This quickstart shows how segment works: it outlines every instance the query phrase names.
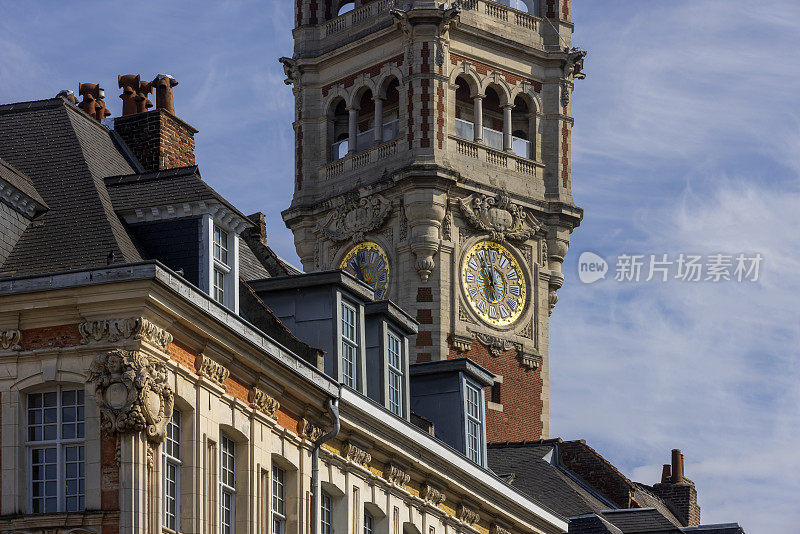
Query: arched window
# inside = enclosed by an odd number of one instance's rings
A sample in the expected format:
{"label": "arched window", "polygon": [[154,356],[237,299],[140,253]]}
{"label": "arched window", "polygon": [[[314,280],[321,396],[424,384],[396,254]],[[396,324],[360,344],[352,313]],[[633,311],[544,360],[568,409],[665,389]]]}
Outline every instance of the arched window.
{"label": "arched window", "polygon": [[373,99],[373,92],[369,89],[363,89],[360,93],[360,97],[355,100],[358,104],[357,121],[356,153],[369,149],[374,143],[375,138],[374,133],[374,123],[375,103]]}
{"label": "arched window", "polygon": [[399,133],[399,117],[400,113],[399,106],[400,99],[399,88],[399,80],[395,77],[391,77],[388,83],[384,83],[385,90],[381,96],[383,95],[381,119],[382,128],[381,135],[376,141],[385,142],[396,138]]}
{"label": "arched window", "polygon": [[514,106],[512,110],[512,150],[518,156],[531,159],[534,159],[533,143],[533,133],[531,130],[531,112],[525,99],[518,96],[514,102]]}
{"label": "arched window", "polygon": [[355,5],[354,1],[347,1],[341,4],[340,5],[337,13],[337,17],[351,11],[354,9]]}
{"label": "arched window", "polygon": [[456,136],[472,141],[474,140],[474,124],[475,120],[474,107],[474,101],[472,97],[469,83],[464,77],[460,76],[455,79],[457,87],[455,97],[455,118]]}
{"label": "arched window", "polygon": [[235,534],[236,515],[236,444],[231,438],[221,434],[220,442],[220,534]]}
{"label": "arched window", "polygon": [[539,15],[539,4],[538,0],[501,0],[500,4],[501,3],[519,11],[525,12],[538,17]]}
{"label": "arched window", "polygon": [[501,108],[501,101],[498,92],[492,87],[487,87],[483,101],[483,140],[486,145],[497,150],[503,150],[503,111]]}
{"label": "arched window", "polygon": [[349,132],[349,116],[344,99],[338,98],[331,103],[328,114],[328,135],[330,150],[329,155],[331,162],[346,156],[349,150],[348,138]]}

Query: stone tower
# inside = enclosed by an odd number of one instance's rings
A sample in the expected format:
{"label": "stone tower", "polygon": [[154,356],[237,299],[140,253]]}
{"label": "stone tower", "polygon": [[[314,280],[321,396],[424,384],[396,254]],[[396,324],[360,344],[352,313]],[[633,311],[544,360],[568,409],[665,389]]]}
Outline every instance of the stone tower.
{"label": "stone tower", "polygon": [[572,47],[571,0],[510,0],[510,4],[481,0],[445,3],[423,0],[295,0],[294,58],[281,58],[295,97],[295,193],[283,217],[294,236],[296,250],[306,271],[346,268],[376,288],[377,298],[390,298],[415,315],[421,328],[409,355],[411,363],[467,356],[497,375],[496,385],[486,393],[487,440],[494,441],[537,439],[548,436],[548,321],[564,278],[560,270],[572,230],[580,224],[582,212],[572,201],[570,177],[571,94],[575,78],[582,78],[583,52]]}

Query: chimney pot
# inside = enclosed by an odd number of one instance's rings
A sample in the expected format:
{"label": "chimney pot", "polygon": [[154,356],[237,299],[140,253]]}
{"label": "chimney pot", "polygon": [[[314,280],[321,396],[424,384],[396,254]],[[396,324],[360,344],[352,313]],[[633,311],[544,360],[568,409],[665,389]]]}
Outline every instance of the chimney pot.
{"label": "chimney pot", "polygon": [[123,116],[131,115],[137,113],[137,91],[140,85],[140,75],[127,74],[127,75],[118,75],[118,85],[122,90],[120,97],[123,101]]}
{"label": "chimney pot", "polygon": [[666,483],[670,482],[671,478],[671,465],[669,464],[663,464],[662,472],[661,483]]}
{"label": "chimney pot", "polygon": [[79,83],[79,93],[84,99],[77,105],[85,112],[93,116],[96,120],[101,121],[112,113],[107,109],[103,100],[104,91],[99,84],[83,83]]}
{"label": "chimney pot", "polygon": [[172,88],[180,83],[172,76],[168,74],[158,74],[150,84],[156,88],[156,99],[157,109],[166,111],[174,115],[174,100]]}
{"label": "chimney pot", "polygon": [[679,483],[683,482],[684,476],[684,459],[682,454],[679,449],[672,449],[672,479],[673,483]]}
{"label": "chimney pot", "polygon": [[79,101],[78,100],[75,96],[73,91],[69,90],[62,90],[55,96],[60,97],[61,97],[67,100],[73,104],[77,105]]}

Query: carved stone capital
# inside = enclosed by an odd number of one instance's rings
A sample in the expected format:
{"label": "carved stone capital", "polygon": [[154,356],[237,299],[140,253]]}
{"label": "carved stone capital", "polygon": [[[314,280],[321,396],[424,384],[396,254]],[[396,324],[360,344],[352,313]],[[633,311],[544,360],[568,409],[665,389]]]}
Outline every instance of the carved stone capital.
{"label": "carved stone capital", "polygon": [[438,506],[443,503],[446,499],[445,493],[441,490],[427,483],[423,485],[421,495],[422,499],[427,503],[434,506]]}
{"label": "carved stone capital", "polygon": [[268,415],[270,418],[274,418],[277,411],[280,407],[280,403],[273,397],[258,387],[253,387],[249,393],[249,401],[252,406]]}
{"label": "carved stone capital", "polygon": [[207,356],[201,353],[196,357],[195,364],[195,368],[200,376],[208,378],[213,381],[222,386],[225,387],[225,382],[231,373],[226,367]]}
{"label": "carved stone capital", "polygon": [[345,204],[334,210],[319,224],[319,229],[325,236],[334,241],[338,242],[350,240],[354,242],[364,241],[364,235],[376,229],[385,221],[391,210],[391,202],[379,194],[359,199],[349,199]]}
{"label": "carved stone capital", "polygon": [[392,464],[388,464],[384,473],[385,479],[391,484],[402,486],[406,484],[410,481],[410,475],[400,468]]}
{"label": "carved stone capital", "polygon": [[298,424],[298,432],[301,437],[308,439],[311,441],[315,441],[324,435],[324,430],[320,426],[316,425],[306,418],[302,418]]}
{"label": "carved stone capital", "polygon": [[168,332],[142,317],[133,317],[129,318],[121,318],[92,321],[86,321],[79,324],[78,328],[81,335],[81,343],[86,344],[93,342],[107,341],[112,343],[124,339],[141,340],[151,344],[163,350],[172,342],[173,336]]}
{"label": "carved stone capital", "polygon": [[165,364],[138,351],[128,351],[116,349],[96,357],[89,368],[87,381],[95,384],[95,397],[102,416],[102,427],[109,432],[132,433],[144,431],[150,441],[158,443],[163,440],[166,426],[172,415],[174,398],[172,389],[168,382],[168,371]]}
{"label": "carved stone capital", "polygon": [[0,331],[0,349],[5,350],[21,351],[22,349],[20,344],[22,337],[21,331],[17,329],[12,329],[10,330]]}
{"label": "carved stone capital", "polygon": [[479,519],[479,515],[477,511],[461,502],[457,507],[456,514],[457,518],[463,522],[469,525],[474,525]]}
{"label": "carved stone capital", "polygon": [[539,221],[523,207],[511,201],[510,197],[504,193],[493,196],[474,194],[460,200],[458,204],[463,215],[469,224],[479,231],[488,232],[493,240],[500,242],[507,240],[522,241],[530,239],[543,228]]}
{"label": "carved stone capital", "polygon": [[356,445],[351,442],[347,442],[344,449],[345,457],[349,460],[366,468],[372,459],[371,454],[366,451],[362,448]]}

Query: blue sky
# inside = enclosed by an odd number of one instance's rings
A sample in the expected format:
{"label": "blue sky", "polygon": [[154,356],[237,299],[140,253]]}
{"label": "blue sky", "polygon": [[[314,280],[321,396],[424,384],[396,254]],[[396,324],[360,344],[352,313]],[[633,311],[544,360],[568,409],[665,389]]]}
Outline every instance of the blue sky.
{"label": "blue sky", "polygon": [[[584,439],[636,480],[655,483],[672,447],[681,447],[686,457],[686,474],[697,483],[704,523],[738,520],[750,534],[794,532],[800,521],[800,460],[795,452],[800,437],[799,268],[800,260],[800,116],[796,96],[800,82],[800,5],[792,1],[674,0],[575,1],[576,43],[589,51],[586,80],[577,82],[574,101],[573,185],[576,202],[585,209],[585,221],[575,233],[564,270],[567,278],[551,321],[551,434]],[[169,72],[181,82],[175,90],[176,114],[199,129],[196,154],[205,180],[246,212],[267,212],[269,241],[278,252],[296,263],[291,236],[279,218],[292,194],[292,99],[276,57],[292,54],[290,1],[107,2],[0,1],[0,103],[47,98],[84,80],[102,83],[114,116],[120,115],[116,74]],[[761,253],[764,258],[758,283],[616,282],[611,279],[617,254],[734,254]],[[582,251],[593,251],[611,262],[611,276],[590,286],[577,281],[577,258]]]}

